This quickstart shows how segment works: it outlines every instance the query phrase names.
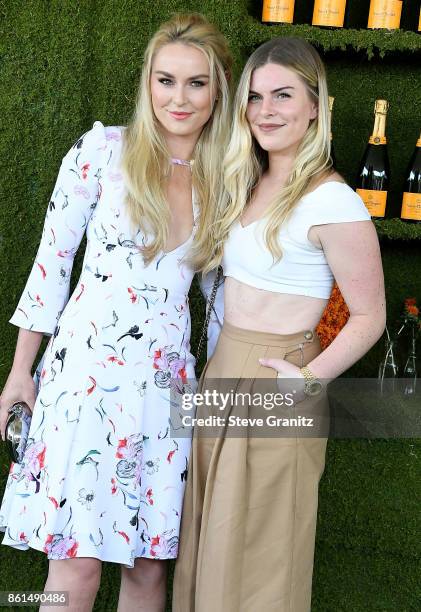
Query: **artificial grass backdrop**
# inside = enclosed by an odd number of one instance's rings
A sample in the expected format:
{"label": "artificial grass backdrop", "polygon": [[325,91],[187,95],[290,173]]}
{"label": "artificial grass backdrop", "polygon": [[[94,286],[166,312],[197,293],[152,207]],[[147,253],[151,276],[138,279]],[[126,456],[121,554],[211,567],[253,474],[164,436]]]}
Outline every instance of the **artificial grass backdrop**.
{"label": "artificial grass backdrop", "polygon": [[[0,2],[0,86],[1,129],[0,150],[0,244],[1,384],[5,381],[11,363],[17,329],[7,323],[18,300],[36,252],[46,208],[62,156],[81,133],[89,129],[97,118],[105,124],[125,124],[133,109],[143,51],[147,41],[158,25],[175,11],[199,11],[215,22],[229,39],[235,59],[235,78],[247,56],[257,44],[275,35],[292,34],[305,37],[318,47],[327,62],[330,94],[335,96],[333,123],[334,146],[339,170],[352,185],[373,123],[374,99],[385,98],[391,102],[387,128],[392,170],[390,213],[397,214],[405,168],[420,132],[419,63],[420,38],[414,33],[401,31],[392,33],[311,28],[308,23],[310,1],[296,0],[297,26],[263,26],[259,21],[261,2],[242,0],[159,0],[147,1],[41,0]],[[382,611],[405,612],[420,609],[420,549],[419,526],[420,490],[419,468],[421,444],[412,440],[374,441],[330,441],[326,469],[321,485],[312,611],[317,612],[361,612]],[[405,296],[421,296],[421,256],[418,239],[402,240],[407,234],[389,222],[381,233],[387,292],[389,323],[396,322]],[[20,552],[0,546],[0,590],[42,590],[47,566],[45,556],[34,551]],[[96,603],[96,610],[115,610],[118,587],[118,567],[111,564],[104,567],[101,590]],[[381,342],[352,370],[355,375],[373,376],[384,347]],[[365,27],[369,0],[351,0],[351,27]],[[195,322],[193,342],[198,336],[203,305],[194,286],[191,303]],[[417,2],[406,2],[403,26],[415,28]],[[4,481],[8,468],[6,455],[1,447],[0,464]]]}

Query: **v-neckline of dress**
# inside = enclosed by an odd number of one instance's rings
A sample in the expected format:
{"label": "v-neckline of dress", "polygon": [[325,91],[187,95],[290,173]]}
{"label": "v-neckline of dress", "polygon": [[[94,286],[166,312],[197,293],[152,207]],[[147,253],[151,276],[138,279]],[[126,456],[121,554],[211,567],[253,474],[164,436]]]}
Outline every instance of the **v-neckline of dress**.
{"label": "v-neckline of dress", "polygon": [[195,191],[192,185],[192,203],[193,223],[192,230],[190,234],[186,240],[174,248],[169,251],[163,251],[163,254],[166,256],[173,254],[180,249],[188,244],[192,239],[194,235],[197,224],[197,219],[199,212],[198,206],[195,195]]}

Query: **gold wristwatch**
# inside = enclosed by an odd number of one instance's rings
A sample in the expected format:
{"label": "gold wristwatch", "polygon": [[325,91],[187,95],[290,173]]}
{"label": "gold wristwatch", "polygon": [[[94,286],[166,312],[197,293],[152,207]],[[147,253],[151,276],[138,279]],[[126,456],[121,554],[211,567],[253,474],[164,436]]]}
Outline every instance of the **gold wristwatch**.
{"label": "gold wristwatch", "polygon": [[312,397],[317,396],[322,390],[322,384],[320,380],[316,378],[309,368],[306,366],[299,369],[304,377],[305,384],[304,388],[304,392],[307,396]]}

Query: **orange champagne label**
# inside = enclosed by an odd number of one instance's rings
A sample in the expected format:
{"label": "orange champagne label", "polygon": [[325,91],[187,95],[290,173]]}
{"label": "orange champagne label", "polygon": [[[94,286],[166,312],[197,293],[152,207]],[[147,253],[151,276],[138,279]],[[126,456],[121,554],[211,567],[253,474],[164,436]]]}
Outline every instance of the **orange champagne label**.
{"label": "orange champagne label", "polygon": [[397,29],[400,27],[400,23],[402,8],[402,0],[371,0],[368,22],[368,28],[374,29],[378,28],[387,29]]}
{"label": "orange champagne label", "polygon": [[418,31],[421,31],[421,6],[420,8],[420,13],[419,18]]}
{"label": "orange champagne label", "polygon": [[346,0],[315,0],[312,23],[312,25],[316,25],[338,27],[343,27],[345,14]]}
{"label": "orange champagne label", "polygon": [[386,136],[375,136],[371,135],[369,139],[369,144],[378,145],[382,145],[387,144],[387,140]]}
{"label": "orange champagne label", "polygon": [[421,221],[421,193],[411,193],[405,192],[403,195],[402,207],[401,212],[401,218],[405,219]]}
{"label": "orange champagne label", "polygon": [[387,195],[387,191],[383,191],[360,189],[355,190],[360,196],[364,202],[369,212],[372,217],[385,217]]}
{"label": "orange champagne label", "polygon": [[264,22],[293,23],[294,7],[295,0],[265,0],[263,5],[262,20]]}
{"label": "orange champagne label", "polygon": [[417,147],[421,147],[421,137],[420,137],[417,142],[416,145]]}

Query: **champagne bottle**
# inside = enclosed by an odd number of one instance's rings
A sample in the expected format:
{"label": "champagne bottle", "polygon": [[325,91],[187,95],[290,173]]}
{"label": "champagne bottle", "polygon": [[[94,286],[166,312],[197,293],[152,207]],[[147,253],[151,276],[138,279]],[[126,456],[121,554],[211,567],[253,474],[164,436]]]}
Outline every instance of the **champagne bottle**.
{"label": "champagne bottle", "polygon": [[367,27],[370,29],[386,29],[390,30],[399,29],[403,4],[402,0],[371,0]]}
{"label": "champagne bottle", "polygon": [[419,19],[418,24],[418,32],[421,32],[421,5],[420,7]]}
{"label": "champagne bottle", "polygon": [[346,0],[315,0],[313,14],[312,25],[335,28],[342,28],[344,25],[346,4]]}
{"label": "champagne bottle", "polygon": [[416,335],[418,330],[416,324],[412,322],[411,327],[410,349],[407,360],[405,364],[403,373],[404,385],[404,396],[408,397],[412,397],[416,394],[417,373],[416,350]]}
{"label": "champagne bottle", "polygon": [[267,23],[292,23],[293,21],[295,0],[264,0],[262,14],[262,22]]}
{"label": "champagne bottle", "polygon": [[331,158],[333,167],[336,167],[336,158],[334,150],[332,132],[332,118],[334,101],[335,97],[329,96],[329,108],[330,128],[330,132],[331,154],[330,153]]}
{"label": "champagne bottle", "polygon": [[421,223],[421,135],[417,142],[415,150],[409,164],[406,176],[406,181],[403,196],[401,214],[402,220],[412,223]]}
{"label": "champagne bottle", "polygon": [[387,197],[390,179],[390,167],[387,149],[387,142],[385,134],[386,121],[386,117],[389,106],[387,100],[376,100],[375,105],[375,119],[373,131],[361,162],[357,183],[357,192],[363,200],[372,217],[380,219],[385,216]]}

